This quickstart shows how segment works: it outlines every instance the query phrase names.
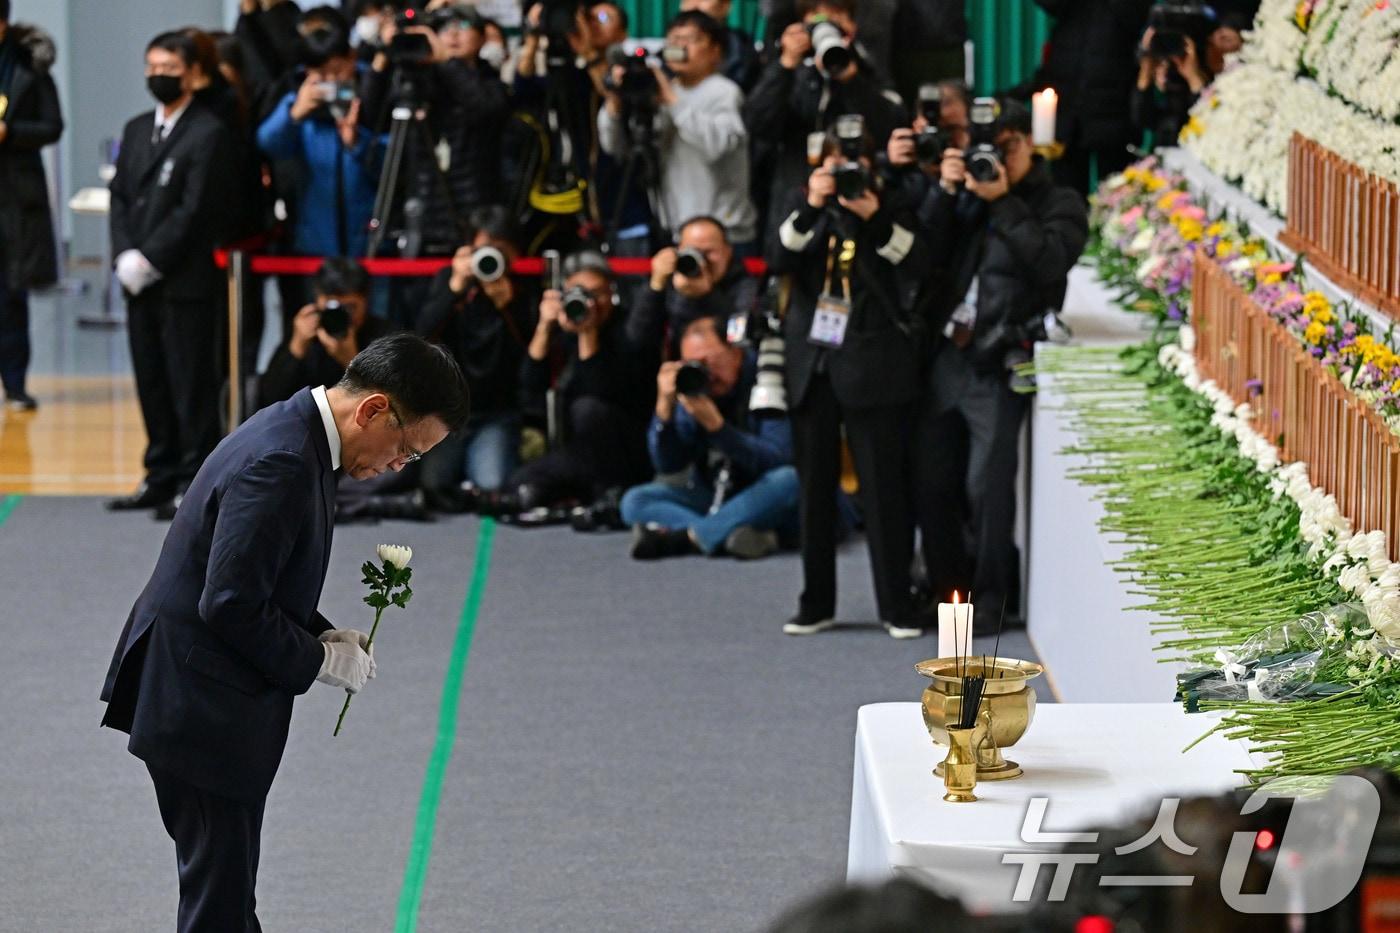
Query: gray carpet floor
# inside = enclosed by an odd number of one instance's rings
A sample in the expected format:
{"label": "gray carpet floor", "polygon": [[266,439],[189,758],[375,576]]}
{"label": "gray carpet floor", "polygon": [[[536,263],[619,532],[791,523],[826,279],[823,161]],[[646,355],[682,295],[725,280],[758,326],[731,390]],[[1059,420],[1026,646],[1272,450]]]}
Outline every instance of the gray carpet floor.
{"label": "gray carpet floor", "polygon": [[[779,625],[794,607],[801,573],[792,555],[749,564],[698,558],[644,565],[626,560],[627,536],[502,527],[496,533],[489,578],[466,674],[418,926],[421,931],[762,930],[783,908],[844,876],[855,714],[862,703],[917,699],[923,684],[912,664],[936,653],[933,637],[898,643],[867,623],[804,639],[782,636]],[[174,927],[176,864],[143,766],[125,752],[124,736],[98,728],[100,685],[125,616],[150,571],[165,530],[144,515],[110,516],[92,499],[25,499],[0,532],[0,931],[158,931]],[[343,695],[319,684],[298,702],[286,756],[267,806],[259,887],[259,914],[267,931],[392,931],[424,773],[437,726],[441,687],[472,567],[479,525],[465,518],[431,524],[339,528],[322,610],[339,626],[368,627],[357,568],[380,541],[414,546],[415,597],[408,611],[387,616],[375,649],[381,675],[355,700],[341,737],[330,737]],[[874,619],[864,544],[856,541],[841,554],[842,619]],[[1032,657],[1023,633],[1003,639],[1002,655]]]}

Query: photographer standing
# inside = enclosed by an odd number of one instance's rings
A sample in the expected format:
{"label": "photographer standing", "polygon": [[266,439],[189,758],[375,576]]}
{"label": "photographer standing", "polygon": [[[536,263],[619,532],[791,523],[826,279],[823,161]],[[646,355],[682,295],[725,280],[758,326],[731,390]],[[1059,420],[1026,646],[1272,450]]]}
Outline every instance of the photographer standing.
{"label": "photographer standing", "polygon": [[860,495],[880,619],[892,637],[905,638],[923,634],[909,590],[913,532],[909,504],[908,435],[920,391],[919,374],[924,328],[919,291],[932,259],[911,218],[884,205],[871,177],[874,146],[854,114],[841,117],[824,144],[822,164],[812,172],[801,204],[785,216],[769,261],[772,272],[792,276],[792,294],[785,322],[787,391],[792,417],[796,464],[801,483],[801,536],[804,584],[798,612],[784,627],[784,633],[802,636],[832,628],[836,606],[837,499],[841,469],[841,441],[843,425],[860,483]]}
{"label": "photographer standing", "polygon": [[701,216],[688,219],[681,227],[677,246],[663,248],[652,259],[649,287],[638,290],[637,303],[627,318],[627,333],[633,345],[651,351],[665,344],[667,358],[673,358],[682,334],[691,323],[703,317],[715,316],[722,319],[750,309],[757,294],[758,283],[735,256],[724,225],[714,217]]}
{"label": "photographer standing", "polygon": [[746,94],[750,92],[758,80],[761,64],[753,37],[742,30],[729,25],[733,0],[681,0],[680,8],[684,12],[694,10],[710,16],[721,28],[723,53],[721,67],[721,73],[735,83]]}
{"label": "photographer standing", "polygon": [[213,250],[222,238],[227,215],[226,189],[232,168],[229,158],[233,145],[219,117],[194,99],[195,44],[189,36],[177,32],[158,35],[146,49],[146,83],[158,107],[129,121],[124,129],[114,177],[111,183],[111,242],[116,274],[128,299],[128,331],[133,367],[148,443],[144,458],[145,479],[134,494],[108,502],[110,510],[173,509],[220,438],[218,337],[226,314],[225,280],[213,262]]}
{"label": "photographer standing", "polygon": [[[757,216],[749,195],[748,135],[741,112],[744,95],[732,81],[720,74],[724,36],[718,24],[706,14],[693,11],[677,14],[666,30],[666,60],[674,81],[661,68],[653,69],[657,110],[652,132],[660,162],[659,192],[655,192],[655,208],[663,224],[677,237],[683,220],[700,215],[713,216],[724,225],[739,255],[754,255]],[[627,113],[643,104],[636,100],[625,102],[617,87],[626,83],[626,65],[613,66],[614,83],[598,116],[599,137],[603,150],[617,159],[625,156],[629,146],[648,146],[651,140],[634,138],[645,131],[646,113]]]}
{"label": "photographer standing", "polygon": [[792,465],[792,431],[784,410],[750,410],[750,398],[757,380],[757,354],[729,344],[720,332],[724,318],[704,317],[689,323],[681,340],[681,360],[663,363],[657,375],[657,401],[647,441],[653,467],[664,479],[630,489],[621,500],[622,519],[635,528],[631,557],[643,560],[699,553],[710,555],[723,552],[742,559],[757,559],[777,550],[780,535],[790,539],[797,536],[799,483]]}
{"label": "photographer standing", "polygon": [[[768,65],[744,107],[744,121],[754,141],[767,149],[772,160],[768,219],[764,242],[771,240],[784,217],[780,210],[792,190],[800,186],[811,169],[808,146],[810,135],[828,130],[840,114],[859,114],[864,118],[867,131],[874,139],[885,141],[896,128],[906,124],[902,105],[883,90],[874,70],[859,52],[855,42],[854,0],[800,0],[797,9],[802,21],[790,24],[781,34],[779,58]],[[820,48],[814,47],[813,34],[820,40]]]}
{"label": "photographer standing", "polygon": [[[947,257],[948,283],[933,314],[935,328],[929,397],[921,416],[914,457],[919,517],[931,592],[943,596],[955,589],[968,590],[968,571],[979,603],[996,607],[1006,596],[1008,617],[1016,615],[1019,575],[1013,535],[1019,433],[1027,402],[1011,388],[1012,366],[1026,360],[1043,315],[1063,302],[1068,274],[1087,242],[1086,204],[1074,189],[1056,185],[1031,143],[1031,114],[1022,104],[1007,100],[994,122],[975,123],[974,137],[988,131],[995,143],[978,142],[971,151],[949,150],[942,161],[940,180],[919,214],[934,254]],[[971,550],[965,544],[958,509],[964,488],[970,512]],[[970,454],[965,466],[949,452],[959,449],[965,433]]]}
{"label": "photographer standing", "polygon": [[950,148],[963,149],[968,146],[969,107],[972,100],[967,86],[957,79],[920,87],[912,127],[895,129],[887,144],[883,169],[887,189],[897,191],[902,203],[915,210],[922,203],[930,187],[937,184],[941,174],[940,166],[945,151]]}
{"label": "photographer standing", "polygon": [[56,56],[52,38],[36,27],[10,24],[10,0],[0,0],[0,101],[0,168],[0,189],[7,193],[0,201],[0,377],[7,407],[17,410],[34,410],[38,404],[25,390],[30,354],[28,289],[52,285],[59,278],[54,233],[41,150],[57,141],[64,128],[57,90],[49,72]]}
{"label": "photographer standing", "polygon": [[272,159],[295,162],[299,168],[297,193],[291,213],[296,220],[291,245],[297,254],[317,256],[364,256],[368,243],[368,224],[372,215],[383,149],[368,130],[360,125],[359,71],[343,17],[320,8],[309,12],[324,18],[305,38],[307,68],[296,91],[285,95],[257,131],[258,146]]}
{"label": "photographer standing", "polygon": [[1152,133],[1152,148],[1175,146],[1182,128],[1189,119],[1190,111],[1200,94],[1213,79],[1200,54],[1197,39],[1183,32],[1165,33],[1159,38],[1155,27],[1145,29],[1140,45],[1138,72],[1130,107],[1133,124],[1140,130]]}
{"label": "photographer standing", "polygon": [[[472,395],[472,415],[463,431],[450,436],[424,459],[423,485],[431,506],[448,512],[471,508],[475,495],[496,493],[519,464],[521,438],[520,369],[526,346],[535,328],[540,293],[509,274],[509,265],[519,256],[518,234],[504,207],[480,208],[470,219],[476,236],[455,254],[451,266],[437,275],[416,323],[419,334],[443,344],[452,354],[467,379]],[[472,489],[462,487],[464,477]]]}
{"label": "photographer standing", "polygon": [[563,266],[564,290],[548,289],[540,302],[538,322],[521,366],[522,402],[529,411],[544,411],[552,374],[561,409],[563,442],[513,474],[508,484],[523,511],[573,501],[590,504],[610,489],[624,488],[647,480],[650,468],[645,444],[646,428],[654,397],[653,375],[658,364],[657,355],[632,348],[626,338],[615,286],[605,257],[592,249],[569,255]]}

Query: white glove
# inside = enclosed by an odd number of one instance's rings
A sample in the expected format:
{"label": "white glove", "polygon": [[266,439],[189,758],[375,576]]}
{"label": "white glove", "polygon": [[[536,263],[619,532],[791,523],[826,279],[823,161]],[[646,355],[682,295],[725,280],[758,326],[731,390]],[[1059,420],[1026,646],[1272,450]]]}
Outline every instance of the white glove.
{"label": "white glove", "polygon": [[357,643],[336,642],[323,642],[325,658],[317,680],[335,687],[343,688],[350,693],[357,693],[367,681],[371,662],[368,655]]}
{"label": "white glove", "polygon": [[341,629],[330,629],[320,635],[319,639],[322,643],[339,642],[350,644],[357,644],[368,653],[370,659],[369,674],[369,679],[374,679],[377,672],[377,666],[374,658],[373,647],[370,643],[368,634],[357,630]]}
{"label": "white glove", "polygon": [[161,275],[138,249],[127,249],[116,258],[116,275],[125,290],[132,295],[137,295],[160,279]]}

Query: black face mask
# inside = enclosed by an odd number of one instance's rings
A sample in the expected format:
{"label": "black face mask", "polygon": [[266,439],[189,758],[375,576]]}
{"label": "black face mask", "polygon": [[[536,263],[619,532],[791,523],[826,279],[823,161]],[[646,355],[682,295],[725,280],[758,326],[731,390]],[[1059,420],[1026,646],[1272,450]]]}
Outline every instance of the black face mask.
{"label": "black face mask", "polygon": [[183,94],[182,80],[179,76],[163,75],[152,75],[147,77],[147,87],[152,96],[162,104],[168,105],[179,99]]}

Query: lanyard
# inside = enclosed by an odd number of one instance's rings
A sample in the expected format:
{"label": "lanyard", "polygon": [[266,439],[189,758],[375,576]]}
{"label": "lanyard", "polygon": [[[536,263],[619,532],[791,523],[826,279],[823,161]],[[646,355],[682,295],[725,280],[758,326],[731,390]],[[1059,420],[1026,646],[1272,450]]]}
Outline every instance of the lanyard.
{"label": "lanyard", "polygon": [[[841,242],[841,249],[839,254],[842,291],[841,297],[849,301],[852,297],[850,281],[850,273],[855,254],[856,245],[853,240],[846,239]],[[827,269],[823,289],[823,294],[830,295],[835,264],[838,257],[837,246],[838,239],[836,234],[832,234],[829,240]]]}

